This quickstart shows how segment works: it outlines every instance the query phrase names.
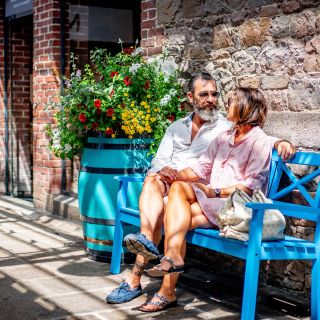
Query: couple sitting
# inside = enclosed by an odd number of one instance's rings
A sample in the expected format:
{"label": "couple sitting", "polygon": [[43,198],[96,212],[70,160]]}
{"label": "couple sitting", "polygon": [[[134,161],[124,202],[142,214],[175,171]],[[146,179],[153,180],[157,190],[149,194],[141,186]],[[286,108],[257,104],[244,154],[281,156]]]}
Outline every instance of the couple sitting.
{"label": "couple sitting", "polygon": [[[198,73],[189,82],[188,97],[194,108],[194,113],[173,123],[168,129],[152,162],[150,172],[145,181],[139,201],[141,221],[141,233],[126,235],[125,240],[127,248],[138,256],[129,277],[106,297],[107,303],[121,303],[129,301],[140,295],[142,291],[140,281],[146,262],[159,256],[157,245],[161,239],[161,228],[164,224],[165,236],[165,254],[158,265],[147,271],[150,276],[164,277],[161,287],[151,300],[140,306],[140,310],[146,312],[154,312],[166,309],[177,305],[175,290],[179,274],[184,271],[184,260],[186,249],[185,235],[190,230],[197,228],[216,228],[217,213],[222,207],[226,198],[237,188],[251,195],[255,187],[260,187],[262,191],[266,191],[267,186],[272,147],[276,147],[284,160],[294,155],[295,149],[289,142],[268,137],[262,130],[266,117],[267,109],[266,102],[261,93],[256,89],[239,88],[232,93],[227,103],[227,121],[217,112],[218,96],[216,81],[207,73]],[[164,196],[168,196],[168,202],[164,204]]]}

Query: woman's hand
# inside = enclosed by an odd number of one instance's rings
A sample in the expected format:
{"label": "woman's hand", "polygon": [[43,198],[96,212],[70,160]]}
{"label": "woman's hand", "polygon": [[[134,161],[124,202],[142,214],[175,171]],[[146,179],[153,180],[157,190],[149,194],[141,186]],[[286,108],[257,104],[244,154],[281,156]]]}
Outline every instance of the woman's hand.
{"label": "woman's hand", "polygon": [[214,190],[210,188],[206,185],[202,183],[199,183],[195,182],[191,184],[204,192],[208,198],[214,198],[216,197],[215,194]]}

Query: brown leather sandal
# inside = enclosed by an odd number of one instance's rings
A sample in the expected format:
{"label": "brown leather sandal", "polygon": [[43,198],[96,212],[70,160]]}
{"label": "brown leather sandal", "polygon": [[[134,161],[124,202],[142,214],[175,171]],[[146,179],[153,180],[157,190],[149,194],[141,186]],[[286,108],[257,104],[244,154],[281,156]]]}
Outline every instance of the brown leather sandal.
{"label": "brown leather sandal", "polygon": [[[184,263],[183,265],[175,266],[171,258],[164,255],[160,261],[160,264],[159,264],[148,270],[147,271],[148,275],[154,277],[161,277],[165,275],[176,273],[183,273],[184,271]],[[165,270],[161,268],[161,263],[163,260],[167,261],[172,266],[167,270]]]}
{"label": "brown leather sandal", "polygon": [[[176,300],[169,302],[167,298],[164,296],[158,293],[155,293],[154,296],[155,297],[159,299],[158,301],[152,301],[152,299],[149,301],[143,304],[139,307],[139,310],[145,312],[156,312],[165,310],[172,307],[176,307],[177,305],[177,300]],[[147,306],[152,306],[152,308],[151,309],[147,308],[144,308]]]}

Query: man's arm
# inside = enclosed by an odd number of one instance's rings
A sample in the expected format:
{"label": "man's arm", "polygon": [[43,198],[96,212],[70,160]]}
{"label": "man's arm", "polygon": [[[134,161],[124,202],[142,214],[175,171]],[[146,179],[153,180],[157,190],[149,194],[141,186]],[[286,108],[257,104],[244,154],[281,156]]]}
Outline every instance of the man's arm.
{"label": "man's arm", "polygon": [[163,138],[162,139],[156,154],[154,158],[152,159],[151,163],[151,167],[149,170],[150,173],[156,173],[163,169],[165,167],[170,167],[174,149],[173,144],[172,125],[170,126],[169,126]]}

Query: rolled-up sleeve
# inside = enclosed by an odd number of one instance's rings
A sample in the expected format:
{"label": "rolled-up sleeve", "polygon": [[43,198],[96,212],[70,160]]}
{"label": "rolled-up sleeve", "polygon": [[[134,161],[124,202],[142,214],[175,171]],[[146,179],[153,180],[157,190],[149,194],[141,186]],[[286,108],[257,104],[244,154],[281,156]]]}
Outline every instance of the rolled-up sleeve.
{"label": "rolled-up sleeve", "polygon": [[266,192],[269,176],[269,172],[271,157],[271,141],[267,139],[261,140],[255,142],[252,149],[245,171],[244,180],[239,182],[239,183],[252,190],[256,189],[258,186],[264,192]]}
{"label": "rolled-up sleeve", "polygon": [[199,158],[198,162],[192,165],[191,168],[196,174],[200,179],[206,180],[207,178],[211,173],[213,165],[214,160],[217,152],[218,142],[218,137],[211,142],[211,143],[205,152],[201,154],[200,158]]}
{"label": "rolled-up sleeve", "polygon": [[171,164],[173,153],[173,139],[172,126],[173,125],[169,126],[163,138],[162,139],[157,152],[155,156],[151,162],[151,167],[148,172],[151,173],[160,171],[163,167],[172,165]]}

